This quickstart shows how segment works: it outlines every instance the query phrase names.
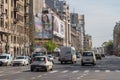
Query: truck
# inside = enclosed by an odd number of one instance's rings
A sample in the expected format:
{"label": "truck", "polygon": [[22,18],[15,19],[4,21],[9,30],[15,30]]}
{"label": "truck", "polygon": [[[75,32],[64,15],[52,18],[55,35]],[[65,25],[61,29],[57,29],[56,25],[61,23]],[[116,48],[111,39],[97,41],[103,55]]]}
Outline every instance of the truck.
{"label": "truck", "polygon": [[64,61],[64,63],[69,62],[73,63],[71,64],[76,63],[77,59],[76,55],[76,51],[74,47],[68,46],[62,46],[60,49],[59,58],[60,63],[61,61],[61,65]]}

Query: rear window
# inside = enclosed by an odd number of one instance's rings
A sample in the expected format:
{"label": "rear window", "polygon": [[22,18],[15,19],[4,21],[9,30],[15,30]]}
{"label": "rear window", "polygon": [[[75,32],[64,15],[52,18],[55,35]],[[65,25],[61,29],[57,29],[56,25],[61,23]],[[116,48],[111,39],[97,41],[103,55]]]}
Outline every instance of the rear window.
{"label": "rear window", "polygon": [[26,57],[21,57],[23,56],[19,57],[16,57],[16,59],[24,59]]}
{"label": "rear window", "polygon": [[43,55],[43,53],[37,52],[35,53],[34,53],[32,57],[41,56]]}
{"label": "rear window", "polygon": [[83,56],[93,56],[93,53],[91,52],[83,52]]}
{"label": "rear window", "polygon": [[37,57],[33,59],[35,60],[33,61],[45,61],[45,57]]}
{"label": "rear window", "polygon": [[0,59],[6,59],[7,56],[0,56]]}

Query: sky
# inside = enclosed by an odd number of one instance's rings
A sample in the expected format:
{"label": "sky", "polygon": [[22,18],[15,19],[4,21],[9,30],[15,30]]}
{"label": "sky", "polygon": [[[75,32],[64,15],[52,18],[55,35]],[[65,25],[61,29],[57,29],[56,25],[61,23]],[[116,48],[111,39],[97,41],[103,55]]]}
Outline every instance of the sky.
{"label": "sky", "polygon": [[117,21],[118,22],[120,19],[120,0],[66,0],[70,7],[70,12],[74,12],[80,14],[78,15],[84,14],[85,16],[85,28],[86,34],[88,34],[92,36],[93,46],[94,47],[99,47],[101,46],[103,42],[111,40],[113,40],[113,33],[114,27]]}

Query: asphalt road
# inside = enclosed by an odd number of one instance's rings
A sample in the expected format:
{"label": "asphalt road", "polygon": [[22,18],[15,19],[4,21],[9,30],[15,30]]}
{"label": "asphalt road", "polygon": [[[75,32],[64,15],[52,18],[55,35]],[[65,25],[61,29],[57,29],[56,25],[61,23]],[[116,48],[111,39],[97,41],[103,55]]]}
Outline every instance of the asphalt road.
{"label": "asphalt road", "polygon": [[95,66],[90,65],[82,66],[80,65],[80,61],[78,58],[78,62],[75,64],[61,64],[57,61],[55,61],[55,63],[53,71],[45,72],[42,71],[38,72],[31,72],[29,66],[19,66],[15,67],[9,66],[4,66],[0,67],[0,80],[120,80],[120,58],[115,56],[111,56],[104,58],[101,60],[97,60],[97,65]]}

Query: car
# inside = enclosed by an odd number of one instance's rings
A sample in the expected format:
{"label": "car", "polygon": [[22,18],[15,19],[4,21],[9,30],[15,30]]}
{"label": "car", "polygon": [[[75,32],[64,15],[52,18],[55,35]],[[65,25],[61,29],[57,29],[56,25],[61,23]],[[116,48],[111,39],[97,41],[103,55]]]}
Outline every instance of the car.
{"label": "car", "polygon": [[34,62],[32,63],[31,64],[30,69],[31,71],[38,70],[45,70],[47,72],[49,70],[53,70],[53,62],[46,56],[37,56],[34,58]]}
{"label": "car", "polygon": [[96,59],[97,59],[101,60],[102,58],[101,54],[97,53],[95,55]]}
{"label": "car", "polygon": [[81,64],[82,66],[86,64],[91,64],[96,65],[96,59],[94,51],[85,51],[82,53]]}
{"label": "car", "polygon": [[12,63],[13,66],[19,65],[23,65],[24,66],[29,64],[29,58],[26,56],[19,56],[15,58]]}
{"label": "car", "polygon": [[46,54],[43,52],[34,52],[31,56],[31,64],[33,62],[35,57],[38,56],[42,56]]}
{"label": "car", "polygon": [[54,64],[54,56],[52,55],[47,55],[47,56]]}
{"label": "car", "polygon": [[4,65],[8,66],[6,65],[11,65],[12,61],[12,59],[13,59],[11,54],[9,54],[3,53],[5,54],[1,54],[0,57],[0,66]]}

